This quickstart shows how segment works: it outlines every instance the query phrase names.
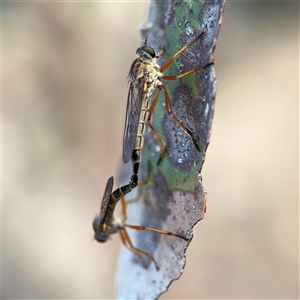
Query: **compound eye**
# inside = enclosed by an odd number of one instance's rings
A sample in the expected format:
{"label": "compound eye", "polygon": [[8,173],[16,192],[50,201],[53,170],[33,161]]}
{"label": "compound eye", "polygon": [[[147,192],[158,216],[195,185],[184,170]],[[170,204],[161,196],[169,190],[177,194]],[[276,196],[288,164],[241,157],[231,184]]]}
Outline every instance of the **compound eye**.
{"label": "compound eye", "polygon": [[106,242],[109,238],[109,236],[105,235],[94,234],[96,235],[94,236],[97,241],[101,243],[102,243]]}
{"label": "compound eye", "polygon": [[141,50],[149,55],[153,58],[155,58],[156,54],[153,48],[149,46],[144,46],[140,48],[142,49]]}

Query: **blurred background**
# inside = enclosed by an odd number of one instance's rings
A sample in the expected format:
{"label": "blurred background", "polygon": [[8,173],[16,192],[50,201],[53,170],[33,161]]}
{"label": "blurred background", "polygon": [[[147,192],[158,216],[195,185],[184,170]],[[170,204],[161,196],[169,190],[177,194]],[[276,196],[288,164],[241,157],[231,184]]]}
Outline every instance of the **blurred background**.
{"label": "blurred background", "polygon": [[[92,221],[99,208],[107,178],[112,175],[117,177],[121,161],[122,139],[127,92],[126,78],[137,47],[141,44],[138,28],[147,18],[147,2],[36,2],[2,3],[2,155],[2,299],[110,299],[114,297],[114,282],[120,242],[117,235],[104,246],[93,241]],[[208,194],[208,208],[206,216],[194,229],[194,238],[187,251],[186,269],[179,281],[175,281],[162,299],[211,299],[220,298],[299,299],[299,172],[299,114],[299,3],[285,2],[227,2],[216,50],[217,99],[211,139],[203,170],[203,181]]]}

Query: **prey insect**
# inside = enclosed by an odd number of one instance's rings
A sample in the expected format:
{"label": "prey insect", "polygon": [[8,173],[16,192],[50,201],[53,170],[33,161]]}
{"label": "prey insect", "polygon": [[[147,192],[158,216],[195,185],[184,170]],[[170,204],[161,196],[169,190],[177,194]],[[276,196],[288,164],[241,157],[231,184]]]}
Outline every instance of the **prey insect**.
{"label": "prey insect", "polygon": [[[126,221],[126,208],[125,195],[132,191],[135,186],[134,182],[120,187],[113,192],[113,187],[114,181],[113,177],[110,177],[107,182],[105,189],[104,194],[101,205],[100,214],[96,216],[93,222],[93,227],[95,234],[94,236],[97,241],[101,243],[105,242],[109,239],[111,235],[115,233],[119,233],[122,242],[125,247],[135,254],[143,261],[142,255],[149,257],[153,262],[157,270],[159,270],[157,263],[152,255],[142,250],[135,247],[134,246],[126,229],[127,228],[138,230],[146,230],[158,233],[178,237],[186,241],[190,240],[183,235],[166,231],[147,227],[143,226],[133,225],[125,223]],[[119,201],[121,201],[122,207],[122,220],[114,215],[114,211],[116,206]]]}
{"label": "prey insect", "polygon": [[[160,160],[164,152],[164,143],[162,139],[155,130],[150,121],[159,97],[161,91],[164,92],[166,107],[167,112],[171,118],[191,139],[197,150],[200,152],[198,144],[192,132],[174,116],[172,112],[170,96],[162,80],[170,81],[182,78],[188,75],[207,68],[208,67],[214,65],[214,61],[207,64],[196,68],[176,76],[172,75],[164,75],[164,71],[166,71],[172,63],[174,59],[198,41],[202,36],[206,34],[206,29],[200,35],[183,47],[166,61],[166,63],[161,67],[157,64],[156,60],[159,56],[152,47],[146,45],[146,40],[144,46],[137,49],[136,53],[137,57],[133,62],[130,69],[128,78],[129,84],[129,89],[127,103],[125,125],[123,139],[123,163],[127,163],[131,159],[133,166],[133,173],[131,181],[137,183],[139,166],[141,159],[141,154],[144,142],[144,137],[147,125],[149,126],[155,137],[158,141],[160,146]],[[152,101],[150,100],[155,89],[158,89]]]}

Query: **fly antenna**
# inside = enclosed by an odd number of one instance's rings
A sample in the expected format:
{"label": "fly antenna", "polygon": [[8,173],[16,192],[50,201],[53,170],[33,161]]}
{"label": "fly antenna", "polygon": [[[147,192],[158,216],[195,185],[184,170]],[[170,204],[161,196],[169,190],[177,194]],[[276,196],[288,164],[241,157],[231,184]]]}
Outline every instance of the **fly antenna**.
{"label": "fly antenna", "polygon": [[144,44],[145,47],[147,44],[148,35],[147,34]]}

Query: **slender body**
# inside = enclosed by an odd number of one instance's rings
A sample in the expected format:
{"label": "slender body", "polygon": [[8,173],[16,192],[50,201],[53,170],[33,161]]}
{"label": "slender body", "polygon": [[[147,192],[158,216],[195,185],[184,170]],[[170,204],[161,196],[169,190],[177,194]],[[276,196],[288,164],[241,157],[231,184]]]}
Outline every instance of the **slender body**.
{"label": "slender body", "polygon": [[[110,177],[107,182],[102,201],[99,215],[96,216],[93,222],[93,227],[95,234],[94,236],[97,241],[101,243],[105,242],[109,239],[112,234],[119,233],[121,240],[125,247],[134,253],[143,261],[142,255],[145,255],[151,259],[154,263],[157,270],[159,269],[158,265],[152,255],[140,249],[134,247],[129,236],[125,227],[138,230],[146,230],[162,234],[174,236],[188,241],[189,239],[184,236],[180,234],[170,232],[138,225],[132,225],[125,223],[127,215],[126,212],[126,208],[125,195],[132,191],[132,190],[136,185],[132,182],[119,188],[112,192],[113,188],[114,181],[113,177]],[[114,215],[115,207],[119,201],[121,201],[122,207],[122,220]]]}
{"label": "slender body", "polygon": [[[206,68],[214,64],[214,62],[210,62],[204,66],[196,68],[182,74],[176,76],[170,75],[164,75],[164,71],[169,67],[175,58],[195,43],[201,37],[207,33],[205,29],[200,35],[178,51],[160,68],[156,61],[157,55],[152,47],[145,45],[137,49],[136,53],[138,58],[134,60],[131,66],[128,78],[129,84],[129,90],[127,102],[126,117],[123,141],[123,162],[126,163],[131,159],[133,166],[133,173],[131,181],[137,183],[139,166],[141,159],[141,153],[144,143],[144,137],[147,124],[160,144],[160,160],[164,152],[164,144],[161,138],[150,123],[150,120],[162,89],[164,93],[167,112],[175,123],[190,137],[199,153],[200,151],[198,144],[191,131],[177,119],[175,117],[172,112],[170,97],[166,88],[161,80],[175,80],[181,78],[190,74]],[[159,89],[158,90],[152,101],[152,95],[155,89]]]}
{"label": "slender body", "polygon": [[146,131],[146,127],[149,123],[150,101],[155,88],[161,84],[160,79],[163,75],[160,71],[160,67],[155,61],[156,55],[154,50],[150,47],[146,45],[137,49],[136,53],[138,57],[132,64],[130,69],[128,78],[129,84],[129,91],[128,95],[126,119],[123,140],[123,162],[126,163],[131,159],[133,166],[133,174],[136,179],[141,159],[141,153],[144,143],[144,136]]}

